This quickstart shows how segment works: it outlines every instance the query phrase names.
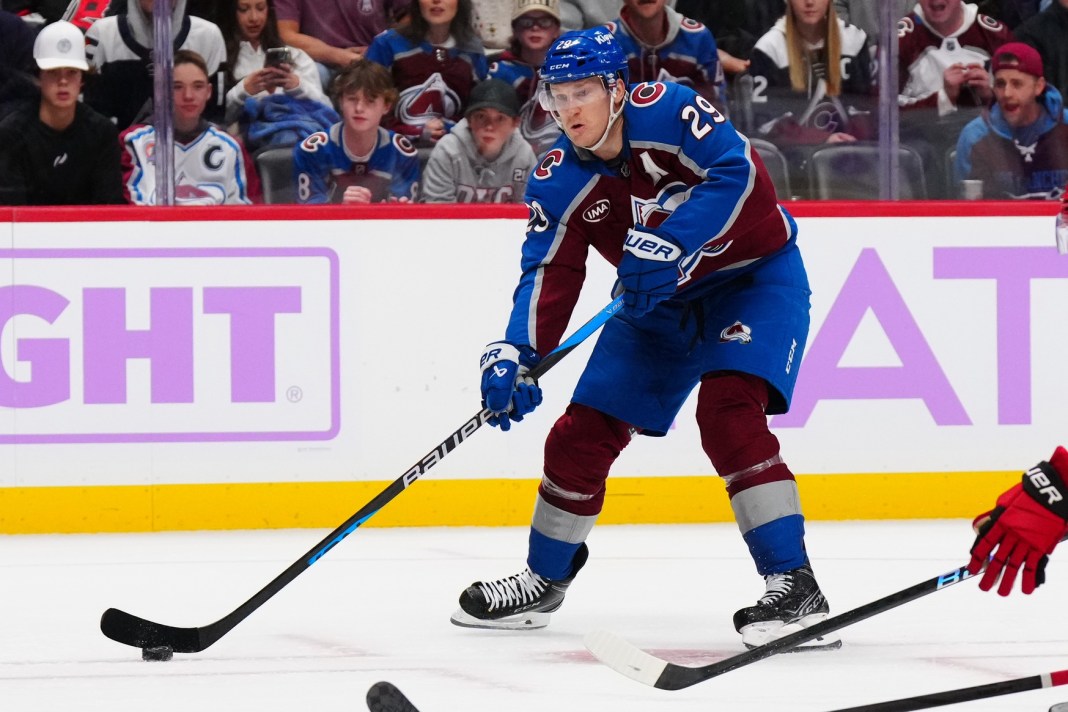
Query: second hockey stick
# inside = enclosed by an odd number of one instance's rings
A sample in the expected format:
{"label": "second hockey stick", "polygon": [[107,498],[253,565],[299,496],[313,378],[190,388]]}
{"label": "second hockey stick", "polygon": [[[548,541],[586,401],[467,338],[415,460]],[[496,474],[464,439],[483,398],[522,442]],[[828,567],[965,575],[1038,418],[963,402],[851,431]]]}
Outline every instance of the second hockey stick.
{"label": "second hockey stick", "polygon": [[1012,680],[939,692],[930,694],[835,710],[832,712],[911,712],[941,706],[1063,685],[1068,684],[1068,670],[1062,670]]}
{"label": "second hockey stick", "polygon": [[[114,608],[109,608],[103,613],[100,624],[102,633],[112,640],[144,650],[163,648],[171,652],[190,653],[201,652],[216,642],[303,572],[315,563],[345,538],[406,489],[486,423],[491,414],[489,410],[483,409],[468,420],[381,492],[258,592],[227,615],[211,624],[198,627],[177,627],[154,622]],[[526,376],[536,379],[543,375],[600,328],[622,307],[622,296],[609,304],[541,360]]]}
{"label": "second hockey stick", "polygon": [[645,652],[617,635],[604,631],[594,631],[586,635],[584,641],[586,646],[601,662],[622,674],[646,685],[667,690],[679,690],[710,679],[798,646],[830,633],[948,587],[971,577],[965,566],[954,570],[871,602],[760,646],[711,664],[695,667],[675,664]]}

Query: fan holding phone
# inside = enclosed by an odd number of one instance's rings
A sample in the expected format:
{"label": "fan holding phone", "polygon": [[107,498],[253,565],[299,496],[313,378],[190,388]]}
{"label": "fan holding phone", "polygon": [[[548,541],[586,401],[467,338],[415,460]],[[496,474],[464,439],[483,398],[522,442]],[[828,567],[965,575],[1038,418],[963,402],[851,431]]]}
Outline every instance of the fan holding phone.
{"label": "fan holding phone", "polygon": [[279,36],[273,6],[266,0],[229,0],[228,10],[222,18],[226,27],[225,38],[230,73],[226,98],[226,123],[231,124],[239,118],[248,97],[261,97],[281,91],[294,98],[312,100],[330,108],[331,104],[323,92],[318,73],[311,58],[300,49],[285,46]]}

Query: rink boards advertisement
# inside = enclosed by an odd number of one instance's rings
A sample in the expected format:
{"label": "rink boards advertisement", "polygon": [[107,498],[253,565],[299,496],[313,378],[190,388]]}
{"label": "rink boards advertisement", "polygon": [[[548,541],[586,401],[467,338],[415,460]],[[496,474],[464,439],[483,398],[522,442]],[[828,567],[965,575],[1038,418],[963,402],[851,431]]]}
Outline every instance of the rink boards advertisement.
{"label": "rink boards advertisement", "polygon": [[[484,344],[502,337],[518,272],[526,215],[521,207],[406,206],[307,210],[274,206],[248,209],[0,209],[0,532],[89,531],[334,526],[414,465],[431,464],[419,482],[369,523],[391,525],[525,524],[528,520],[546,433],[566,405],[595,337],[567,356],[541,380],[547,402],[508,434],[484,427],[448,448],[438,445],[479,411],[478,358]],[[812,289],[812,324],[790,413],[770,418],[786,461],[797,475],[808,516],[816,518],[966,517],[1067,438],[1068,256],[1058,256],[1053,239],[1054,204],[793,204]],[[602,522],[729,521],[726,494],[701,449],[691,397],[666,438],[636,438],[614,468]],[[570,326],[575,329],[610,302],[613,268],[591,253],[585,287]]]}

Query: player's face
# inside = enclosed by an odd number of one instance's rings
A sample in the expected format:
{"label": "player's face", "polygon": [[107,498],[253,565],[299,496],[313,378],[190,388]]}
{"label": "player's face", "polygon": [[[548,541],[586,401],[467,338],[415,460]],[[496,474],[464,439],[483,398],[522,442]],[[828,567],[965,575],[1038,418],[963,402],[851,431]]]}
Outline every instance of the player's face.
{"label": "player's face", "polygon": [[449,25],[457,14],[458,0],[419,0],[419,5],[421,14],[431,26]]}
{"label": "player's face", "polygon": [[949,24],[955,21],[963,11],[962,6],[962,0],[919,0],[924,16],[931,24],[936,26]]}
{"label": "player's face", "polygon": [[546,107],[558,117],[564,131],[572,142],[579,146],[592,146],[600,139],[608,125],[611,105],[611,97],[602,80],[598,77],[589,77],[581,80],[551,85],[548,89],[551,107]]}
{"label": "player's face", "polygon": [[516,128],[519,120],[495,109],[489,108],[482,108],[472,113],[468,118],[468,123],[480,154],[485,157],[492,160],[499,156],[504,146]]}
{"label": "player's face", "polygon": [[795,20],[802,25],[810,27],[816,26],[823,22],[827,17],[830,0],[788,0],[795,19]]}
{"label": "player's face", "polygon": [[383,116],[389,111],[390,106],[383,96],[369,98],[361,89],[344,93],[341,100],[341,114],[346,127],[353,132],[360,133],[377,130]]}
{"label": "player's face", "polygon": [[236,16],[238,27],[243,39],[247,41],[257,41],[264,30],[268,14],[267,0],[239,0],[236,11]]}
{"label": "player's face", "polygon": [[1041,111],[1038,98],[1045,88],[1045,80],[1015,69],[1001,69],[996,73],[994,81],[994,91],[998,104],[1007,123],[1014,128],[1030,125],[1037,120]]}
{"label": "player's face", "polygon": [[83,82],[82,71],[76,68],[64,67],[40,71],[40,79],[42,102],[55,109],[69,109],[76,106]]}
{"label": "player's face", "polygon": [[535,52],[547,51],[552,44],[560,35],[560,22],[546,12],[530,12],[513,21],[513,31],[516,39],[522,47]]}
{"label": "player's face", "polygon": [[199,120],[204,111],[211,94],[211,87],[208,78],[200,68],[190,63],[183,63],[175,66],[173,73],[173,90],[175,121],[176,127],[187,129],[192,128]]}
{"label": "player's face", "polygon": [[645,19],[651,19],[663,14],[666,0],[625,0],[624,5],[628,7],[631,13],[635,14]]}

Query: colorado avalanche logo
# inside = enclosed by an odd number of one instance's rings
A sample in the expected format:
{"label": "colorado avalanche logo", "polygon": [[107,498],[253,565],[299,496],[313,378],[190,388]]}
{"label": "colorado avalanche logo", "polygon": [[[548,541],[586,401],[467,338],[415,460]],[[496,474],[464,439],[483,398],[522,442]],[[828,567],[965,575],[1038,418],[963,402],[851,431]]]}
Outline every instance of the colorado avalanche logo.
{"label": "colorado avalanche logo", "polygon": [[736,321],[721,332],[720,337],[720,343],[727,343],[731,341],[736,341],[742,344],[748,344],[752,343],[751,328],[739,321]]}
{"label": "colorado avalanche logo", "polygon": [[539,233],[548,230],[549,222],[543,208],[538,201],[534,200],[527,204],[528,210],[528,218],[527,231]]}
{"label": "colorado avalanche logo", "polygon": [[635,225],[641,225],[654,228],[663,223],[686,198],[688,186],[681,182],[674,182],[664,185],[654,198],[639,198],[631,195],[631,205],[632,219]]}
{"label": "colorado avalanche logo", "polygon": [[536,169],[533,174],[536,179],[541,180],[549,178],[552,174],[553,168],[561,164],[564,158],[564,152],[560,149],[553,149],[547,152]]}
{"label": "colorado avalanche logo", "polygon": [[402,123],[412,126],[422,126],[435,118],[451,118],[457,116],[461,102],[458,94],[446,84],[440,73],[433,73],[422,84],[410,87],[400,92],[396,108],[396,114]]}
{"label": "colorado avalanche logo", "polygon": [[643,82],[632,89],[630,96],[630,101],[632,105],[639,107],[645,107],[653,105],[661,99],[666,92],[666,85],[655,82]]}

